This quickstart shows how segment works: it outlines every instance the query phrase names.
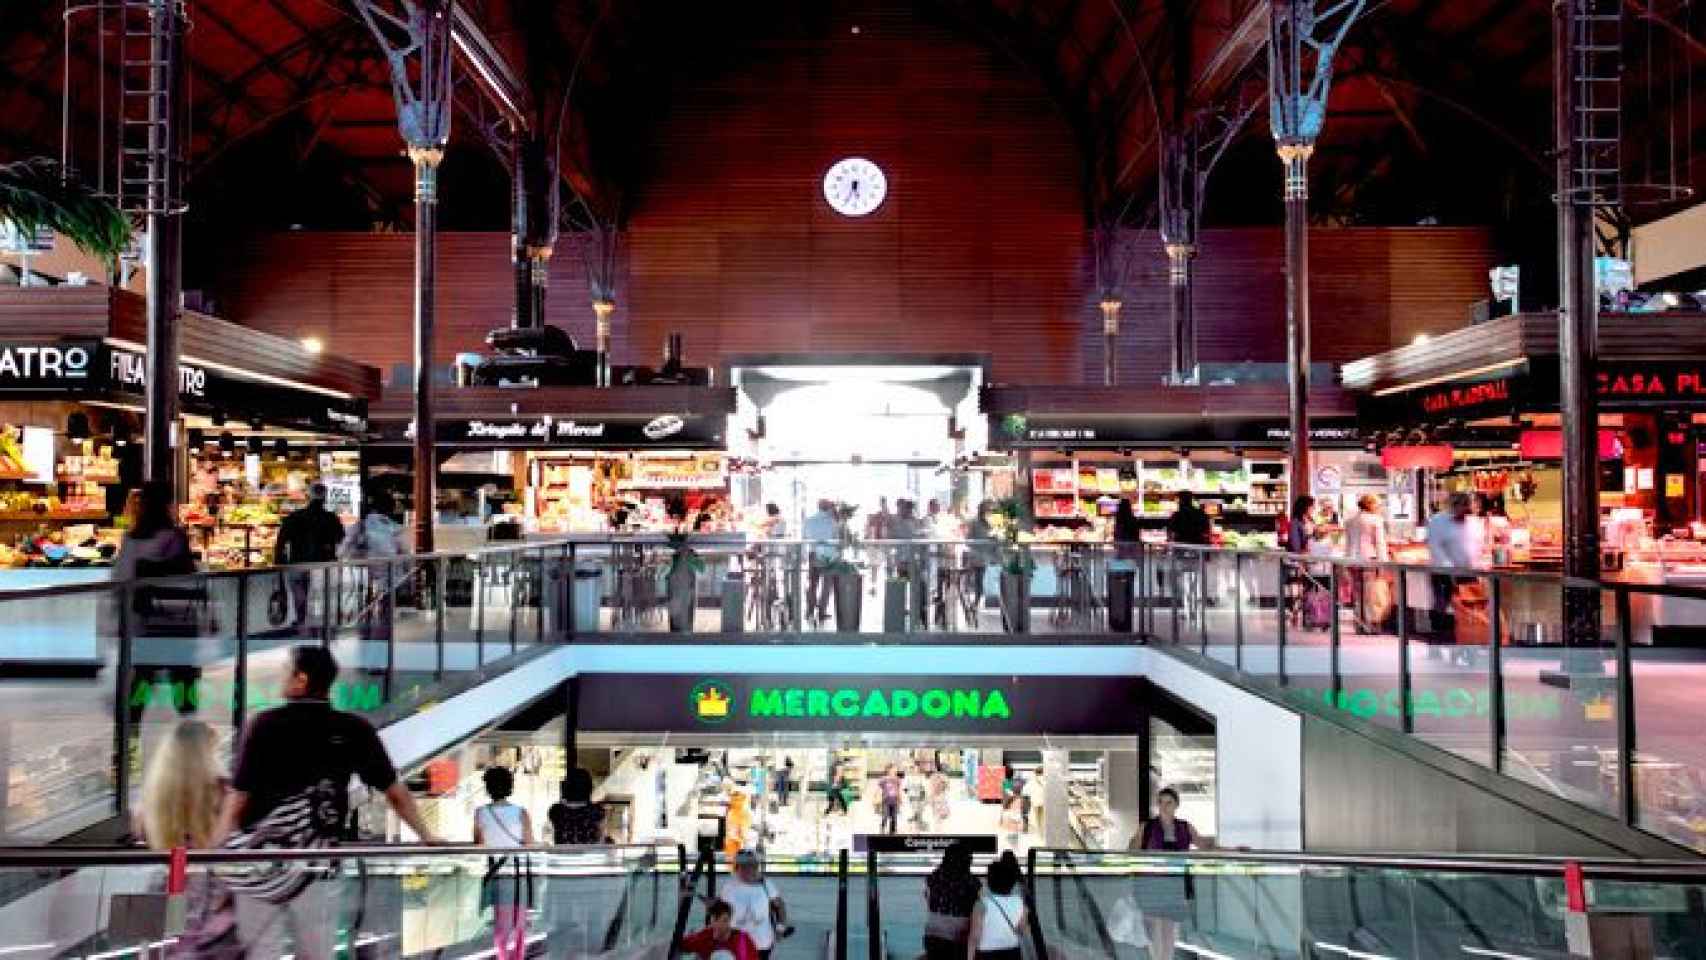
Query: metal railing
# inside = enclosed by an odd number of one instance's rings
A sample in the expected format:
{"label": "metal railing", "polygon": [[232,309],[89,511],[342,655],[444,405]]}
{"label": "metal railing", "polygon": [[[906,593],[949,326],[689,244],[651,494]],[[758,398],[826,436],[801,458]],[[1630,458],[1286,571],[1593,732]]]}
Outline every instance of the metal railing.
{"label": "metal railing", "polygon": [[[1135,602],[1149,642],[1177,645],[1276,688],[1287,698],[1322,706],[1409,735],[1679,843],[1706,851],[1706,701],[1694,694],[1706,679],[1706,589],[1611,580],[1582,582],[1554,574],[1448,568],[1176,545],[1144,548]],[[1588,629],[1566,630],[1572,615]]]}
{"label": "metal railing", "polygon": [[229,742],[253,711],[282,702],[289,646],[308,643],[333,649],[342,668],[330,695],[335,707],[362,713],[380,727],[527,660],[568,633],[568,544],[541,543],[452,552],[206,572],[163,578],[89,582],[0,591],[0,658],[11,668],[3,726],[12,783],[0,827],[5,842],[51,842],[124,814],[159,733],[182,717],[206,721]]}

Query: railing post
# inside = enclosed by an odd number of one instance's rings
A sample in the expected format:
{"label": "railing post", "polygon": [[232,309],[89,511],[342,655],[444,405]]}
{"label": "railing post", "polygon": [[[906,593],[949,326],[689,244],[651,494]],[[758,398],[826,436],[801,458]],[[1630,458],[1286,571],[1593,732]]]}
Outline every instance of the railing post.
{"label": "railing post", "polygon": [[448,559],[441,558],[434,564],[435,576],[436,609],[435,638],[436,654],[435,681],[441,681],[444,674],[445,655],[444,651],[446,619],[448,615],[447,588],[448,576]]}
{"label": "railing post", "polygon": [[1505,708],[1502,655],[1502,640],[1500,626],[1502,611],[1502,579],[1496,576],[1489,576],[1489,609],[1490,617],[1488,647],[1489,652],[1488,695],[1490,722],[1490,768],[1496,772],[1504,772],[1504,747],[1506,739]]}
{"label": "railing post", "polygon": [[234,732],[240,737],[246,717],[247,658],[248,650],[248,588],[250,575],[245,571],[238,574],[236,583],[237,605],[235,620],[236,637],[235,656],[233,667],[233,686],[232,723]]}
{"label": "railing post", "polygon": [[1414,733],[1414,719],[1412,709],[1412,697],[1413,685],[1408,634],[1407,571],[1399,567],[1394,573],[1396,604],[1395,619],[1398,647],[1398,662],[1400,697],[1400,723],[1402,732],[1409,734]]}
{"label": "railing post", "polygon": [[[321,644],[323,648],[331,648],[333,635],[330,611],[331,607],[330,590],[330,567],[322,567],[321,571],[322,605]],[[310,572],[310,584],[312,576]]]}
{"label": "railing post", "polygon": [[472,561],[474,570],[473,581],[475,588],[475,621],[476,671],[483,666],[484,620],[484,603],[486,592],[486,566],[484,553],[476,552]]}
{"label": "railing post", "polygon": [[131,685],[133,668],[132,611],[134,583],[127,581],[119,589],[119,644],[115,677],[115,699],[114,754],[115,814],[122,818],[128,815],[130,771],[129,746],[131,731]]}
{"label": "railing post", "polygon": [[1206,657],[1208,652],[1207,603],[1208,598],[1206,577],[1207,569],[1207,550],[1200,549],[1195,551],[1197,559],[1196,591],[1197,595],[1196,612],[1200,633],[1200,643],[1201,653]]}
{"label": "railing post", "polygon": [[1277,563],[1278,577],[1276,601],[1276,667],[1279,685],[1283,686],[1287,685],[1286,654],[1288,604],[1287,587],[1287,566],[1289,559],[1287,555],[1281,554]]}
{"label": "railing post", "polygon": [[1617,716],[1619,812],[1623,822],[1632,826],[1639,822],[1639,812],[1634,780],[1634,770],[1636,743],[1635,699],[1632,660],[1633,627],[1630,594],[1626,588],[1614,587],[1616,608],[1619,624],[1617,636]]}
{"label": "railing post", "polygon": [[565,621],[561,626],[561,632],[566,640],[575,636],[576,610],[576,598],[578,579],[578,564],[576,546],[572,541],[564,547],[566,567],[564,571],[566,599],[564,605],[564,615]]}
{"label": "railing post", "polygon": [[[393,694],[393,678],[395,670],[395,652],[397,625],[395,603],[391,600],[390,607],[392,613],[389,621],[385,626],[385,670],[382,682],[382,698],[385,703],[391,702]],[[388,563],[384,566],[386,570],[386,595],[388,599],[392,597],[393,583],[392,565]],[[366,650],[361,659],[365,661]]]}
{"label": "railing post", "polygon": [[1243,652],[1244,646],[1242,576],[1243,554],[1240,550],[1233,553],[1234,561],[1233,581],[1234,601],[1233,610],[1234,616],[1235,668],[1240,672],[1244,671]]}
{"label": "railing post", "polygon": [[1180,599],[1178,549],[1171,546],[1168,550],[1169,562],[1169,587],[1168,592],[1171,610],[1172,634],[1172,642],[1175,646],[1179,645],[1181,637],[1180,614]]}
{"label": "railing post", "polygon": [[535,609],[535,645],[542,644],[544,639],[544,620],[546,592],[546,576],[544,548],[535,551],[534,568],[534,579],[535,583],[533,600]]}
{"label": "railing post", "polygon": [[515,652],[519,625],[519,608],[518,595],[520,586],[522,565],[519,561],[517,551],[506,550],[509,582],[507,594],[510,612],[508,636],[511,653]]}
{"label": "railing post", "polygon": [[1343,682],[1341,664],[1341,637],[1339,612],[1340,566],[1336,561],[1329,561],[1329,610],[1330,666],[1333,700],[1336,705],[1343,691]]}

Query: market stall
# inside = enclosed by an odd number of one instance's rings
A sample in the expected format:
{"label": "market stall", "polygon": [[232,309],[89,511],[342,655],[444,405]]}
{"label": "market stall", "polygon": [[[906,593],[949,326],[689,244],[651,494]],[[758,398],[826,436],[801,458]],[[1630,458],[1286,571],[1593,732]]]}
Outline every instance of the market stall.
{"label": "market stall", "polygon": [[[1475,496],[1482,567],[1555,571],[1561,564],[1563,544],[1561,490],[1563,464],[1556,317],[1541,314],[1508,316],[1354,362],[1342,371],[1346,385],[1366,392],[1359,415],[1366,433],[1376,439],[1395,476],[1390,531],[1396,560],[1424,562],[1427,554],[1418,527],[1455,492]],[[1607,576],[1651,583],[1698,585],[1706,581],[1706,531],[1701,446],[1706,437],[1706,330],[1698,314],[1605,314],[1600,317],[1598,449],[1602,564]],[[1697,642],[1706,610],[1681,600],[1678,609],[1637,602],[1638,635],[1654,642]]]}

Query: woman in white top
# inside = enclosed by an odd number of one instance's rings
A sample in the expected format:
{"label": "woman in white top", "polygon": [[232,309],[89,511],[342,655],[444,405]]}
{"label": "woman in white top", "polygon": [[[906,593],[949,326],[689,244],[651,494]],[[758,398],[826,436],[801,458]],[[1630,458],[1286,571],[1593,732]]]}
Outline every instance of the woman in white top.
{"label": "woman in white top", "polygon": [[[521,960],[526,956],[527,937],[526,933],[527,917],[532,898],[531,877],[520,857],[493,857],[483,883],[482,901],[491,905],[494,912],[494,954],[497,960]],[[513,776],[507,768],[495,766],[484,770],[483,781],[493,802],[478,808],[474,820],[474,844],[491,848],[511,850],[529,846],[532,826],[528,811],[508,801],[513,791]]]}
{"label": "woman in white top", "polygon": [[1021,874],[1017,858],[1010,851],[1002,854],[988,869],[986,888],[972,911],[968,943],[968,960],[1020,960],[1022,939],[1028,922],[1023,898],[1018,889]]}

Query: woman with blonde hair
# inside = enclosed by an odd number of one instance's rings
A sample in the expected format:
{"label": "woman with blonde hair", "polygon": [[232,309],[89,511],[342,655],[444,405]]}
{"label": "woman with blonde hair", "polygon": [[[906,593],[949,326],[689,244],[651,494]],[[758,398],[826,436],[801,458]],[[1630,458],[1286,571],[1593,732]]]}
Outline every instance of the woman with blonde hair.
{"label": "woman with blonde hair", "polygon": [[151,849],[166,850],[180,846],[196,849],[212,846],[224,789],[217,754],[217,733],[207,724],[193,719],[179,722],[156,748],[145,772],[141,806],[136,815],[136,828]]}

